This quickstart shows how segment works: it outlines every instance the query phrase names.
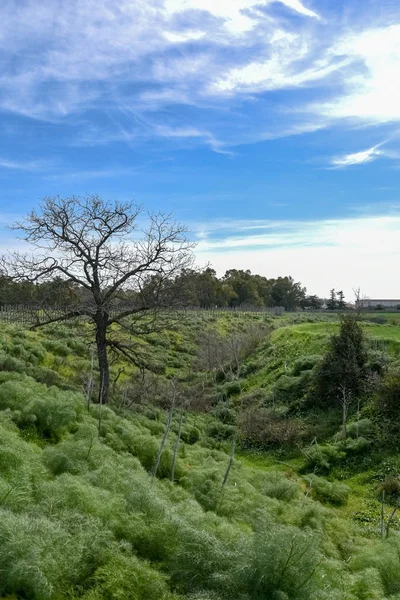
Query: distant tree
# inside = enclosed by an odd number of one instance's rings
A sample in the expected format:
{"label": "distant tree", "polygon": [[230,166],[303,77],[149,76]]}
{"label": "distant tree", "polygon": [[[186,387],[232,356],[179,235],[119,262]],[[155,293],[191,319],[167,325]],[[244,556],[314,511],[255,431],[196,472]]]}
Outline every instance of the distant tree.
{"label": "distant tree", "polygon": [[230,304],[231,306],[240,305],[263,306],[263,299],[260,297],[256,280],[249,269],[245,271],[241,270],[231,269],[226,272],[223,278],[223,282],[228,285],[233,289],[235,296],[231,299]]}
{"label": "distant tree", "polygon": [[322,406],[333,406],[343,402],[343,389],[347,399],[351,398],[355,400],[362,394],[367,374],[367,354],[364,339],[364,334],[360,322],[354,314],[342,315],[339,333],[331,337],[329,350],[317,370],[311,394],[313,401]]}
{"label": "distant tree", "polygon": [[37,286],[29,282],[17,282],[7,275],[5,268],[0,269],[0,305],[14,304],[26,304],[34,301],[37,294]]}
{"label": "distant tree", "polygon": [[36,286],[35,300],[39,305],[50,306],[56,305],[65,307],[76,304],[81,300],[81,296],[79,288],[72,282],[58,276],[49,281],[46,281]]}
{"label": "distant tree", "polygon": [[295,310],[300,306],[306,295],[306,288],[302,287],[300,283],[295,281],[290,275],[285,277],[279,277],[272,281],[271,294],[271,304],[275,306],[282,306],[289,311]]}
{"label": "distant tree", "polygon": [[328,310],[334,310],[338,308],[338,302],[336,298],[336,294],[335,289],[332,289],[330,292],[330,297],[326,305]]}
{"label": "distant tree", "polygon": [[300,302],[300,306],[304,309],[317,310],[321,309],[322,306],[324,301],[317,296],[315,295],[310,295],[312,296],[307,296],[302,300]]}
{"label": "distant tree", "polygon": [[340,310],[342,310],[346,308],[346,304],[344,300],[345,297],[343,291],[338,291],[340,292],[337,292],[338,301],[337,304],[337,308]]}
{"label": "distant tree", "polygon": [[[69,198],[51,197],[45,198],[38,211],[32,210],[25,220],[15,225],[15,229],[21,231],[25,240],[34,247],[34,255],[15,253],[3,257],[2,262],[13,281],[48,282],[59,276],[66,285],[72,284],[83,293],[84,301],[67,311],[62,316],[56,315],[38,322],[37,326],[70,319],[83,314],[87,316],[94,325],[98,364],[100,373],[99,392],[99,401],[103,403],[108,401],[110,383],[109,364],[109,350],[116,351],[132,362],[138,357],[135,347],[119,338],[116,331],[119,327],[136,336],[151,326],[159,309],[172,304],[174,291],[169,282],[192,263],[192,244],[187,240],[184,227],[175,223],[169,215],[160,214],[150,214],[147,229],[139,229],[139,219],[143,214],[142,208],[130,202],[107,202],[95,195],[88,195],[83,198],[74,196]],[[121,298],[126,302],[128,285],[130,305],[119,309]]]}

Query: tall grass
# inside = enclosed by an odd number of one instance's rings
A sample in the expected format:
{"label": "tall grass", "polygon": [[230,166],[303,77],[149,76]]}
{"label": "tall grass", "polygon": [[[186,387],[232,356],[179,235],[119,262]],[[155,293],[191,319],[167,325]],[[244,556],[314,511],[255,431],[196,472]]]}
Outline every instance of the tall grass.
{"label": "tall grass", "polygon": [[[73,364],[65,346],[71,350],[73,340],[58,339],[56,329],[45,340],[8,327],[0,348],[0,596],[37,600],[184,600],[382,600],[400,595],[400,548],[395,534],[384,541],[364,534],[339,514],[337,507],[345,503],[349,492],[343,485],[314,476],[300,477],[279,462],[271,470],[249,465],[238,455],[233,463],[221,502],[221,490],[230,444],[207,436],[207,416],[187,413],[178,448],[179,418],[172,419],[154,482],[150,478],[168,418],[165,411],[145,404],[136,412],[103,407],[100,429],[98,425],[98,406],[88,404],[79,390],[61,389],[77,380],[60,377],[63,386],[46,384],[23,372],[33,368],[56,368],[57,357]],[[180,346],[188,357],[194,334],[185,338],[178,333],[164,340],[164,351],[173,352]],[[232,425],[235,416],[222,404],[216,410],[221,424]],[[315,360],[298,361],[297,351],[292,354],[296,373],[303,373]],[[88,349],[77,340],[77,355],[90,366]],[[260,371],[250,369],[250,377],[258,377]],[[155,335],[149,344],[161,347]],[[174,485],[169,481],[174,463]]]}

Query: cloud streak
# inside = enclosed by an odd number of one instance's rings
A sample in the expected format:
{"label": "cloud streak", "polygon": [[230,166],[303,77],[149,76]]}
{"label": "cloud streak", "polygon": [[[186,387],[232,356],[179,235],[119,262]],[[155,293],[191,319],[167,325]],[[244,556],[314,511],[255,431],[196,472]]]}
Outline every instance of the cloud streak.
{"label": "cloud streak", "polygon": [[[137,145],[159,137],[175,145],[204,145],[217,152],[230,153],[229,147],[285,136],[314,131],[340,123],[342,127],[356,123],[369,126],[400,121],[400,93],[396,78],[400,68],[400,7],[385,20],[365,10],[360,24],[358,11],[316,11],[316,2],[295,0],[204,0],[91,0],[81,1],[43,0],[40,5],[34,0],[10,0],[3,8],[3,17],[0,27],[0,49],[4,58],[0,84],[0,111],[54,123],[83,124],[74,142],[81,145],[121,142]],[[336,158],[347,162],[337,166],[366,163],[389,155],[363,151]]]}

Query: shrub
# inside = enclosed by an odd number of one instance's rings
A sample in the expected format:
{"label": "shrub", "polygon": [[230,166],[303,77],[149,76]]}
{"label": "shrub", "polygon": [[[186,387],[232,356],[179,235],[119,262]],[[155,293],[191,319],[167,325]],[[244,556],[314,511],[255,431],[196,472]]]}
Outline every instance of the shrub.
{"label": "shrub", "polygon": [[232,396],[236,396],[240,394],[242,390],[242,386],[240,382],[238,381],[233,381],[226,383],[223,389],[224,389],[224,393],[227,398],[231,397]]}
{"label": "shrub", "polygon": [[236,597],[229,594],[230,590],[228,573],[235,563],[235,555],[233,548],[229,548],[228,544],[224,544],[212,533],[201,528],[186,525],[180,528],[180,543],[176,551],[169,556],[167,562],[173,585],[181,592],[185,593],[206,590],[223,591],[225,597]]}
{"label": "shrub", "polygon": [[10,380],[0,384],[0,409],[9,408],[14,411],[14,419],[21,428],[34,427],[40,435],[53,439],[58,439],[62,433],[77,419],[78,415],[83,409],[83,403],[81,397],[77,394],[63,392],[54,388],[49,390],[42,385],[37,383],[31,378],[25,377],[18,380]]}
{"label": "shrub", "polygon": [[310,475],[305,478],[305,480],[308,484],[314,498],[322,502],[328,502],[337,505],[343,505],[347,503],[349,492],[348,486],[335,482],[330,482],[323,478],[314,475]]}
{"label": "shrub", "polygon": [[184,442],[190,445],[192,445],[199,441],[200,437],[200,431],[198,428],[194,427],[189,427],[191,428],[182,428],[181,437]]}
{"label": "shrub", "polygon": [[371,445],[372,442],[361,436],[354,439],[347,440],[346,444],[343,445],[343,450],[350,454],[350,453],[355,454],[360,454],[367,450]]}
{"label": "shrub", "polygon": [[215,421],[209,426],[208,431],[208,435],[213,438],[220,441],[230,439],[234,434],[236,429],[233,425],[228,425],[218,421]]}
{"label": "shrub", "polygon": [[[126,554],[116,553],[105,565],[100,567],[95,573],[93,578],[98,587],[98,594],[96,598],[107,600],[172,600],[172,596],[168,588],[165,577],[152,568],[144,562],[131,555]],[[89,594],[87,600],[93,597]]]}
{"label": "shrub", "polygon": [[11,356],[0,350],[0,371],[12,371],[20,373],[24,372],[26,368],[25,362],[17,358]]}
{"label": "shrub", "polygon": [[245,364],[240,367],[240,376],[242,377],[246,377],[256,372],[260,369],[262,365],[256,360],[252,359],[254,360],[247,360]]}
{"label": "shrub", "polygon": [[213,413],[218,420],[225,424],[230,425],[235,425],[237,417],[235,410],[229,408],[226,403],[219,402],[215,408]]}
{"label": "shrub", "polygon": [[307,371],[313,369],[321,360],[321,355],[307,355],[295,360],[292,369],[292,376],[299,376],[303,371]]}
{"label": "shrub", "polygon": [[64,596],[73,583],[77,584],[86,578],[95,567],[103,560],[104,550],[110,542],[106,530],[101,534],[98,524],[92,521],[86,523],[86,527],[79,523],[74,532],[68,532],[60,522],[53,522],[45,518],[12,513],[0,509],[0,570],[2,574],[0,581],[0,594],[16,594],[34,600],[51,600]]}
{"label": "shrub", "polygon": [[284,413],[278,410],[262,408],[251,408],[248,410],[244,411],[241,417],[239,426],[242,442],[245,447],[266,448],[276,446],[291,446],[300,442],[304,432],[304,426],[302,422],[298,420],[285,417]]}
{"label": "shrub", "polygon": [[64,382],[60,375],[55,371],[47,367],[31,367],[28,372],[31,377],[35,379],[35,380],[48,386],[63,386]]}
{"label": "shrub", "polygon": [[251,600],[284,600],[308,600],[315,590],[316,572],[320,561],[318,536],[309,531],[301,531],[294,527],[272,527],[268,529],[263,529],[254,535],[253,541],[250,547],[245,548],[236,573],[236,589],[246,591]]}
{"label": "shrub", "polygon": [[62,473],[73,473],[78,474],[92,468],[98,467],[107,456],[109,452],[108,448],[99,442],[97,430],[93,427],[86,426],[80,428],[76,434],[61,442],[54,446],[49,446],[44,449],[43,456],[44,465],[55,475],[59,475]]}
{"label": "shrub", "polygon": [[351,591],[358,600],[379,600],[384,598],[385,594],[379,571],[375,568],[367,568],[356,574],[351,585]]}
{"label": "shrub", "polygon": [[288,502],[299,496],[299,487],[296,481],[286,477],[281,473],[272,471],[264,474],[257,482],[257,488],[264,494],[269,497]]}
{"label": "shrub", "polygon": [[328,472],[332,466],[347,456],[337,445],[331,444],[322,445],[316,444],[315,445],[309,446],[306,451],[307,455],[307,466],[313,468],[317,467]]}
{"label": "shrub", "polygon": [[58,356],[67,357],[71,352],[71,351],[67,344],[59,340],[44,339],[43,346],[49,351]]}
{"label": "shrub", "polygon": [[312,372],[308,370],[304,370],[297,376],[282,375],[275,385],[276,394],[280,402],[285,403],[293,403],[303,398],[306,393],[307,392],[312,381]]}
{"label": "shrub", "polygon": [[351,563],[352,570],[362,575],[367,569],[375,569],[379,572],[384,589],[386,595],[400,594],[400,542],[397,537],[392,537],[385,541],[372,547],[368,546],[362,549],[353,559]]}
{"label": "shrub", "polygon": [[[346,427],[347,437],[357,439],[357,437],[362,436],[364,437],[373,434],[374,424],[369,418],[365,418],[358,421],[358,422],[354,421],[347,423]],[[344,439],[344,433],[343,428],[338,435],[338,439]]]}

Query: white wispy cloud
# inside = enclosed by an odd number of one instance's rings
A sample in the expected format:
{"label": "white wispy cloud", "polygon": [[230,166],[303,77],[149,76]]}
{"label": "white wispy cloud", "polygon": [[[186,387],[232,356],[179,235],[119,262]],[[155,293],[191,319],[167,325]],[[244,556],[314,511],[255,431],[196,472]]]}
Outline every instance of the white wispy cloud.
{"label": "white wispy cloud", "polygon": [[[319,11],[313,0],[121,0],[71,0],[67,2],[58,0],[25,0],[16,6],[16,0],[12,0],[3,6],[0,27],[0,48],[3,58],[0,80],[0,110],[52,122],[76,123],[82,115],[88,116],[78,134],[80,143],[108,143],[121,140],[133,144],[158,136],[180,144],[189,143],[204,144],[217,152],[229,153],[229,146],[318,130],[336,123],[372,125],[400,121],[400,89],[397,82],[400,65],[400,7],[389,12],[386,23],[383,10],[379,20],[366,8],[361,19],[357,11],[328,10],[328,3]],[[350,165],[378,158],[377,152],[364,156],[364,151],[346,155]],[[288,90],[291,95],[271,101],[267,94]],[[300,88],[309,90],[308,96],[297,96]]]}
{"label": "white wispy cloud", "polygon": [[50,168],[54,164],[49,161],[45,160],[32,160],[28,161],[22,160],[16,160],[0,157],[0,169],[10,170],[15,171],[42,171]]}
{"label": "white wispy cloud", "polygon": [[312,110],[317,111],[329,119],[349,119],[374,123],[396,121],[400,120],[400,89],[398,85],[398,76],[400,69],[400,23],[384,26],[367,28],[362,31],[354,31],[343,36],[330,50],[331,54],[346,56],[351,59],[352,67],[347,72],[343,79],[344,91],[339,94],[335,94],[331,100],[312,106]]}
{"label": "white wispy cloud", "polygon": [[[155,108],[181,103],[211,111],[217,90],[223,87],[223,74],[235,68],[244,69],[243,77],[257,65],[256,56],[263,55],[276,44],[272,61],[278,64],[281,57],[282,69],[291,71],[287,75],[277,72],[271,76],[277,82],[269,84],[271,88],[287,85],[285,80],[297,78],[286,55],[289,47],[296,53],[301,47],[301,32],[294,35],[267,12],[276,5],[284,6],[293,14],[299,15],[307,21],[318,21],[319,15],[300,0],[141,0],[125,0],[115,3],[110,0],[72,0],[67,3],[57,0],[43,0],[38,8],[36,0],[27,0],[15,10],[14,1],[6,4],[0,26],[0,47],[5,57],[0,82],[0,109],[43,120],[58,121],[93,109],[109,111],[117,110],[127,104],[143,116]],[[303,80],[311,80],[317,76],[306,70]],[[225,51],[234,47],[241,52],[231,56]],[[272,63],[265,60],[263,80]],[[218,139],[218,133],[212,130],[208,139]],[[318,65],[311,68],[316,71],[326,68]],[[223,146],[219,143],[210,146],[217,149]],[[187,126],[200,129],[194,122]]]}
{"label": "white wispy cloud", "polygon": [[380,158],[385,158],[391,160],[395,160],[400,161],[400,152],[385,145],[390,141],[391,143],[398,137],[398,133],[391,136],[390,140],[386,141],[380,143],[365,150],[334,157],[331,160],[331,165],[335,168],[344,168],[350,166],[358,165],[372,162]]}
{"label": "white wispy cloud", "polygon": [[197,259],[202,264],[211,263],[221,275],[229,268],[245,269],[252,264],[252,271],[270,277],[290,274],[307,286],[311,293],[326,295],[332,287],[343,288],[350,300],[353,288],[360,287],[368,296],[400,298],[400,289],[396,281],[390,275],[400,259],[400,214],[379,215],[315,221],[225,221],[198,225],[194,227],[198,234]]}
{"label": "white wispy cloud", "polygon": [[338,157],[332,159],[331,164],[337,167],[345,167],[353,165],[357,165],[374,161],[380,156],[385,155],[383,151],[379,149],[379,146],[374,146],[368,149],[354,153],[348,154]]}

